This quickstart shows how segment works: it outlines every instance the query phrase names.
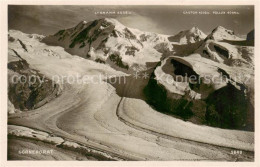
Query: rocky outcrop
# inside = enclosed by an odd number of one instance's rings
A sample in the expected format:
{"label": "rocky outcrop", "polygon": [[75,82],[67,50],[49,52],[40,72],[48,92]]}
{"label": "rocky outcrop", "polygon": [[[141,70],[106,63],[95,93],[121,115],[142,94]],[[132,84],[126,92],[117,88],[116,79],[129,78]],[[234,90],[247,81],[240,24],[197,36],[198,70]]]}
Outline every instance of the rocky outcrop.
{"label": "rocky outcrop", "polygon": [[219,27],[215,28],[212,32],[204,41],[194,52],[199,54],[204,57],[212,60],[216,62],[225,64],[229,66],[235,66],[251,68],[253,67],[253,54],[252,47],[244,40],[236,36],[235,35],[233,31],[225,29],[225,28],[219,26]]}
{"label": "rocky outcrop", "polygon": [[30,110],[38,108],[47,103],[54,98],[60,94],[59,85],[55,83],[48,78],[47,78],[38,71],[31,68],[27,61],[20,57],[18,53],[14,49],[13,51],[17,57],[17,61],[10,61],[8,64],[8,104],[10,103],[8,111],[9,110],[10,115],[16,111],[23,111]]}
{"label": "rocky outcrop", "polygon": [[[219,68],[214,68],[215,65],[206,65],[209,67],[200,67],[205,69],[203,70],[199,69],[199,66],[205,66],[202,62],[198,62],[197,58],[193,63],[192,59],[186,58],[185,60],[175,58],[170,61],[173,67],[172,70],[164,71],[164,74],[156,72],[151,77],[147,85],[144,90],[144,93],[146,97],[146,101],[160,112],[175,116],[198,124],[205,124],[211,126],[230,129],[236,129],[252,131],[254,130],[254,124],[252,120],[254,120],[254,105],[252,102],[252,91],[253,89],[249,83],[240,84],[241,81],[233,79],[233,73]],[[170,82],[169,76],[173,76],[174,82]],[[158,64],[157,68],[165,68]],[[208,83],[208,79],[210,80],[214,78],[215,79]],[[167,76],[164,80],[162,76]],[[165,62],[163,66],[168,65]],[[221,81],[221,85],[217,84]]]}
{"label": "rocky outcrop", "polygon": [[250,31],[247,35],[247,36],[246,40],[252,45],[254,45],[254,41],[255,37],[254,38],[255,34],[253,29],[252,31]]}

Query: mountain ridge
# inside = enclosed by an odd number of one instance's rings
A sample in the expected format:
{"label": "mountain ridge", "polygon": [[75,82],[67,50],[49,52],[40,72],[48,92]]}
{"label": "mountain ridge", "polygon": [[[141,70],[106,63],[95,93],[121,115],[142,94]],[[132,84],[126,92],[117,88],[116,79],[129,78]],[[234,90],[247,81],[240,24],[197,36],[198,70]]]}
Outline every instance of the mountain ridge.
{"label": "mountain ridge", "polygon": [[69,53],[81,56],[82,57],[94,60],[100,60],[106,62],[111,64],[109,65],[117,64],[121,64],[120,68],[123,70],[128,70],[129,67],[138,65],[141,68],[145,66],[147,62],[156,62],[160,60],[161,55],[164,50],[171,50],[173,46],[167,45],[169,42],[167,36],[154,33],[147,32],[143,32],[139,30],[126,27],[115,19],[109,19],[104,19],[95,20],[90,22],[86,22],[82,21],[76,26],[69,29],[59,31],[55,34],[47,37],[43,39],[43,42],[53,45],[58,45],[64,47]]}
{"label": "mountain ridge", "polygon": [[[66,51],[74,55],[77,55],[101,63],[109,64],[111,66],[125,72],[131,73],[136,70],[143,70],[147,69],[146,63],[157,62],[164,57],[171,55],[180,47],[189,54],[194,52],[205,55],[206,51],[200,48],[207,47],[209,43],[219,42],[224,40],[235,41],[243,40],[236,36],[234,32],[221,26],[216,27],[209,35],[204,34],[198,27],[192,27],[191,29],[182,31],[173,36],[165,35],[149,32],[145,32],[125,26],[117,20],[112,18],[103,18],[88,22],[84,21],[79,22],[76,26],[59,31],[53,35],[48,36],[43,39],[43,42],[52,45],[56,45],[64,47]],[[236,49],[232,49],[228,55],[223,52],[221,57],[212,53],[212,56],[205,56],[214,61],[223,62],[237,54],[236,53]],[[225,43],[217,43],[215,47],[218,51],[227,50],[227,44],[223,45]],[[187,47],[181,47],[185,45]]]}
{"label": "mountain ridge", "polygon": [[177,42],[183,44],[193,43],[204,40],[206,38],[206,34],[205,34],[197,27],[192,27],[191,29],[183,31],[181,31],[177,34],[173,36],[169,37],[169,41],[173,42]]}

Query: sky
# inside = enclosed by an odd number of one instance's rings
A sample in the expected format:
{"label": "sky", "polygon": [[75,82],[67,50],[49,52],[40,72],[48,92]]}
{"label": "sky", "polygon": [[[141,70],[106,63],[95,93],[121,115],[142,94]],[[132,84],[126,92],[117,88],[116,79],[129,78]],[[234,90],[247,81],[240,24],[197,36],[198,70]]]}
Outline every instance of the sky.
{"label": "sky", "polygon": [[[83,20],[90,21],[101,18],[110,17],[118,19],[123,24],[129,27],[139,29],[143,31],[154,32],[169,35],[174,35],[183,30],[190,29],[195,26],[202,30],[204,33],[209,34],[215,27],[220,26],[233,30],[235,34],[241,37],[245,37],[246,34],[254,28],[254,6],[186,6],[169,5],[167,6],[109,6],[71,6],[49,5],[34,6],[16,5],[8,5],[8,29],[15,29],[27,33],[33,33],[45,35],[53,34],[62,29],[73,27]],[[117,12],[122,11],[126,11],[131,14],[96,14],[99,12],[111,12],[113,11]],[[236,13],[234,14],[227,14],[228,10]],[[199,12],[209,12],[209,14],[199,14]],[[221,12],[225,12],[225,14],[220,14]],[[213,10],[217,14],[213,14]]]}

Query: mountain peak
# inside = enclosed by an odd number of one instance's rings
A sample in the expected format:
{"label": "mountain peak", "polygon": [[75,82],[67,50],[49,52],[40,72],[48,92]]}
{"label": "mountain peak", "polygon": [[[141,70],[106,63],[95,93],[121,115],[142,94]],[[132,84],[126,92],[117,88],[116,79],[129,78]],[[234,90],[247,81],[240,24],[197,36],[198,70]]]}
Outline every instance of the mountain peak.
{"label": "mountain peak", "polygon": [[88,22],[84,20],[83,20],[78,24],[87,24]]}
{"label": "mountain peak", "polygon": [[222,26],[218,26],[214,29],[219,30],[225,30],[227,29]]}
{"label": "mountain peak", "polygon": [[199,31],[198,27],[194,26],[196,27],[192,27],[190,30],[190,32],[195,32]]}
{"label": "mountain peak", "polygon": [[241,38],[237,37],[234,32],[235,31],[229,30],[221,26],[217,26],[207,38],[207,39],[218,40],[241,40]]}
{"label": "mountain peak", "polygon": [[195,26],[196,27],[192,27],[190,30],[190,33],[194,33],[195,35],[199,35],[203,38],[206,38],[206,34],[203,33],[199,28]]}
{"label": "mountain peak", "polygon": [[195,26],[188,30],[182,31],[180,32],[176,35],[169,37],[169,40],[172,42],[178,42],[182,44],[193,43],[194,43],[198,41],[204,40],[206,37],[206,36],[199,28]]}
{"label": "mountain peak", "polygon": [[102,18],[100,19],[99,19],[87,22],[88,21],[83,20],[78,23],[77,26],[74,27],[74,30],[80,30],[85,28],[89,26],[90,25],[100,25],[105,26],[112,25],[119,28],[121,27],[122,28],[126,27],[117,20],[113,18]]}
{"label": "mountain peak", "polygon": [[120,24],[121,26],[121,24],[117,19],[113,18],[103,18],[104,20],[113,24],[116,25],[116,24]]}
{"label": "mountain peak", "polygon": [[133,66],[144,67],[147,62],[155,62],[159,61],[161,56],[162,52],[169,52],[172,48],[172,46],[166,42],[168,42],[167,37],[159,34],[141,31],[137,29],[130,28],[122,24],[117,20],[113,18],[103,18],[87,22],[82,21],[76,26],[71,28],[58,31],[56,34],[47,37],[42,40],[48,44],[61,46],[67,49],[69,53],[76,55],[99,62],[107,62],[114,66],[118,67],[124,70],[127,70]]}

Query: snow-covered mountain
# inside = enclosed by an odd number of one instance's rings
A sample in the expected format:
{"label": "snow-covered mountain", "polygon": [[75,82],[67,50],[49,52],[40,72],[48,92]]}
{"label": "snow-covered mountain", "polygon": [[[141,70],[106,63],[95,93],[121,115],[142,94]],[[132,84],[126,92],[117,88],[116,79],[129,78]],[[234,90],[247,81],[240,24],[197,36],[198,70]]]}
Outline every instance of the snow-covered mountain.
{"label": "snow-covered mountain", "polygon": [[225,29],[224,27],[218,26],[207,37],[197,50],[196,49],[195,53],[199,53],[202,56],[210,59],[217,62],[223,63],[230,66],[237,66],[246,67],[244,66],[252,67],[253,65],[253,47],[249,46],[245,40],[240,38],[235,35],[233,31]]}
{"label": "snow-covered mountain", "polygon": [[107,63],[114,67],[118,67],[122,70],[126,70],[135,68],[145,68],[147,62],[158,62],[162,56],[162,52],[167,51],[172,49],[172,46],[170,45],[166,35],[162,35],[154,33],[147,32],[143,32],[136,29],[129,28],[123,25],[115,19],[102,19],[96,20],[89,22],[84,21],[80,22],[77,26],[67,29],[58,31],[55,35],[48,36],[42,40],[48,44],[62,46],[70,53],[102,63]]}
{"label": "snow-covered mountain", "polygon": [[[216,27],[206,39],[199,42],[196,45],[192,43],[188,44],[174,44],[174,53],[162,61],[156,68],[153,75],[146,88],[146,92],[149,103],[154,105],[159,109],[165,111],[169,111],[169,114],[174,113],[193,122],[201,122],[205,121],[214,126],[227,127],[237,127],[247,129],[252,129],[253,125],[252,121],[254,109],[254,47],[250,45],[248,41],[238,38],[233,32],[222,27]],[[190,53],[184,55],[182,51],[188,51]],[[190,77],[196,78],[192,82]],[[237,115],[233,117],[228,114]],[[231,120],[235,122],[230,123]]]}
{"label": "snow-covered mountain", "polygon": [[169,37],[169,41],[173,42],[177,42],[181,44],[195,43],[196,42],[204,40],[207,36],[207,35],[202,32],[198,27],[193,27],[189,30],[182,31],[177,34],[173,36],[171,36]]}
{"label": "snow-covered mountain", "polygon": [[243,39],[236,36],[234,32],[235,31],[229,30],[221,26],[216,27],[207,37],[206,40],[208,39],[215,40],[243,40]]}
{"label": "snow-covered mountain", "polygon": [[[9,96],[8,105],[8,113],[14,113],[16,112],[30,110],[38,108],[42,106],[58,96],[62,90],[61,85],[56,83],[50,78],[46,77],[40,72],[36,69],[32,67],[28,61],[23,58],[24,54],[31,54],[35,55],[34,48],[31,44],[28,45],[27,41],[24,41],[24,38],[18,38],[14,36],[17,35],[26,36],[22,33],[17,31],[9,31],[8,38],[9,42],[8,57],[8,98]],[[27,36],[27,38],[38,41],[44,37],[36,34],[32,34]],[[21,77],[25,77],[25,81],[21,82],[16,81]],[[27,82],[28,77],[32,83]],[[15,81],[14,77],[17,77]]]}
{"label": "snow-covered mountain", "polygon": [[[196,27],[183,31],[173,36],[169,36],[147,32],[143,32],[139,30],[126,27],[114,19],[100,19],[89,22],[80,22],[77,26],[65,30],[61,30],[54,35],[45,38],[42,40],[48,44],[63,46],[70,53],[101,63],[107,64],[115,69],[129,73],[134,72],[131,70],[147,70],[147,62],[159,62],[152,75],[146,89],[146,97],[150,103],[159,109],[167,110],[176,114],[182,107],[186,109],[177,114],[188,118],[192,112],[195,116],[190,118],[193,122],[200,122],[214,120],[211,116],[205,117],[205,111],[209,114],[214,114],[211,112],[219,112],[219,117],[226,117],[221,114],[220,108],[216,109],[208,109],[209,105],[216,105],[212,99],[220,99],[222,103],[221,98],[229,98],[229,92],[235,92],[236,96],[241,96],[241,103],[246,107],[239,110],[226,111],[231,113],[237,111],[243,113],[254,104],[253,94],[254,68],[254,47],[247,45],[246,41],[236,36],[234,32],[221,26],[216,27],[208,36]],[[195,84],[186,79],[191,76],[200,77]],[[248,123],[245,119],[241,121],[251,127],[252,123]],[[234,98],[230,101],[237,103],[239,99]],[[223,82],[214,82],[222,80],[226,77],[228,79]],[[223,102],[222,107],[231,107]],[[224,126],[230,127],[235,126],[228,123]],[[166,93],[164,97],[156,95]],[[213,125],[219,126],[219,121]],[[241,128],[243,124],[235,125]],[[191,108],[192,105],[197,106],[197,108]],[[244,114],[242,117],[247,118]]]}
{"label": "snow-covered mountain", "polygon": [[[139,30],[126,27],[114,19],[99,19],[89,22],[83,21],[74,27],[58,31],[56,34],[45,37],[37,35],[29,35],[14,31],[9,31],[9,56],[15,55],[14,49],[25,60],[29,63],[38,64],[40,60],[58,67],[51,69],[46,65],[43,69],[47,74],[51,74],[55,72],[60,73],[64,71],[64,75],[75,74],[80,73],[84,74],[88,70],[88,66],[92,66],[91,72],[100,71],[106,73],[112,69],[118,72],[123,72],[131,74],[137,70],[145,70],[150,76],[145,95],[151,105],[157,106],[158,110],[170,111],[176,114],[175,111],[193,113],[194,117],[189,118],[195,122],[205,122],[205,112],[221,112],[219,108],[209,110],[208,102],[211,101],[209,104],[216,105],[211,99],[229,99],[229,92],[236,92],[244,104],[248,102],[247,106],[253,107],[254,101],[253,94],[254,86],[254,47],[247,45],[247,41],[243,41],[231,31],[219,26],[212,31],[212,33],[207,36],[200,30],[196,27],[181,32],[174,36],[170,36],[148,32],[143,32]],[[143,86],[148,82],[139,81],[134,80],[125,86],[120,88],[123,93],[133,88],[128,86],[141,82]],[[189,81],[181,79],[186,79],[193,75],[201,78],[196,80],[200,82],[194,84]],[[220,80],[227,77],[226,81],[220,83],[211,81],[215,79]],[[9,98],[14,107],[17,107],[16,100]],[[19,92],[10,92],[14,94],[9,97],[16,97]],[[223,104],[224,108],[228,106],[230,104]],[[247,109],[243,108],[244,115]],[[236,103],[239,99],[233,99]],[[41,90],[36,90],[36,92],[41,92]],[[241,123],[237,127],[241,128]],[[215,126],[220,125],[216,122]],[[68,73],[65,72],[69,69]]]}

